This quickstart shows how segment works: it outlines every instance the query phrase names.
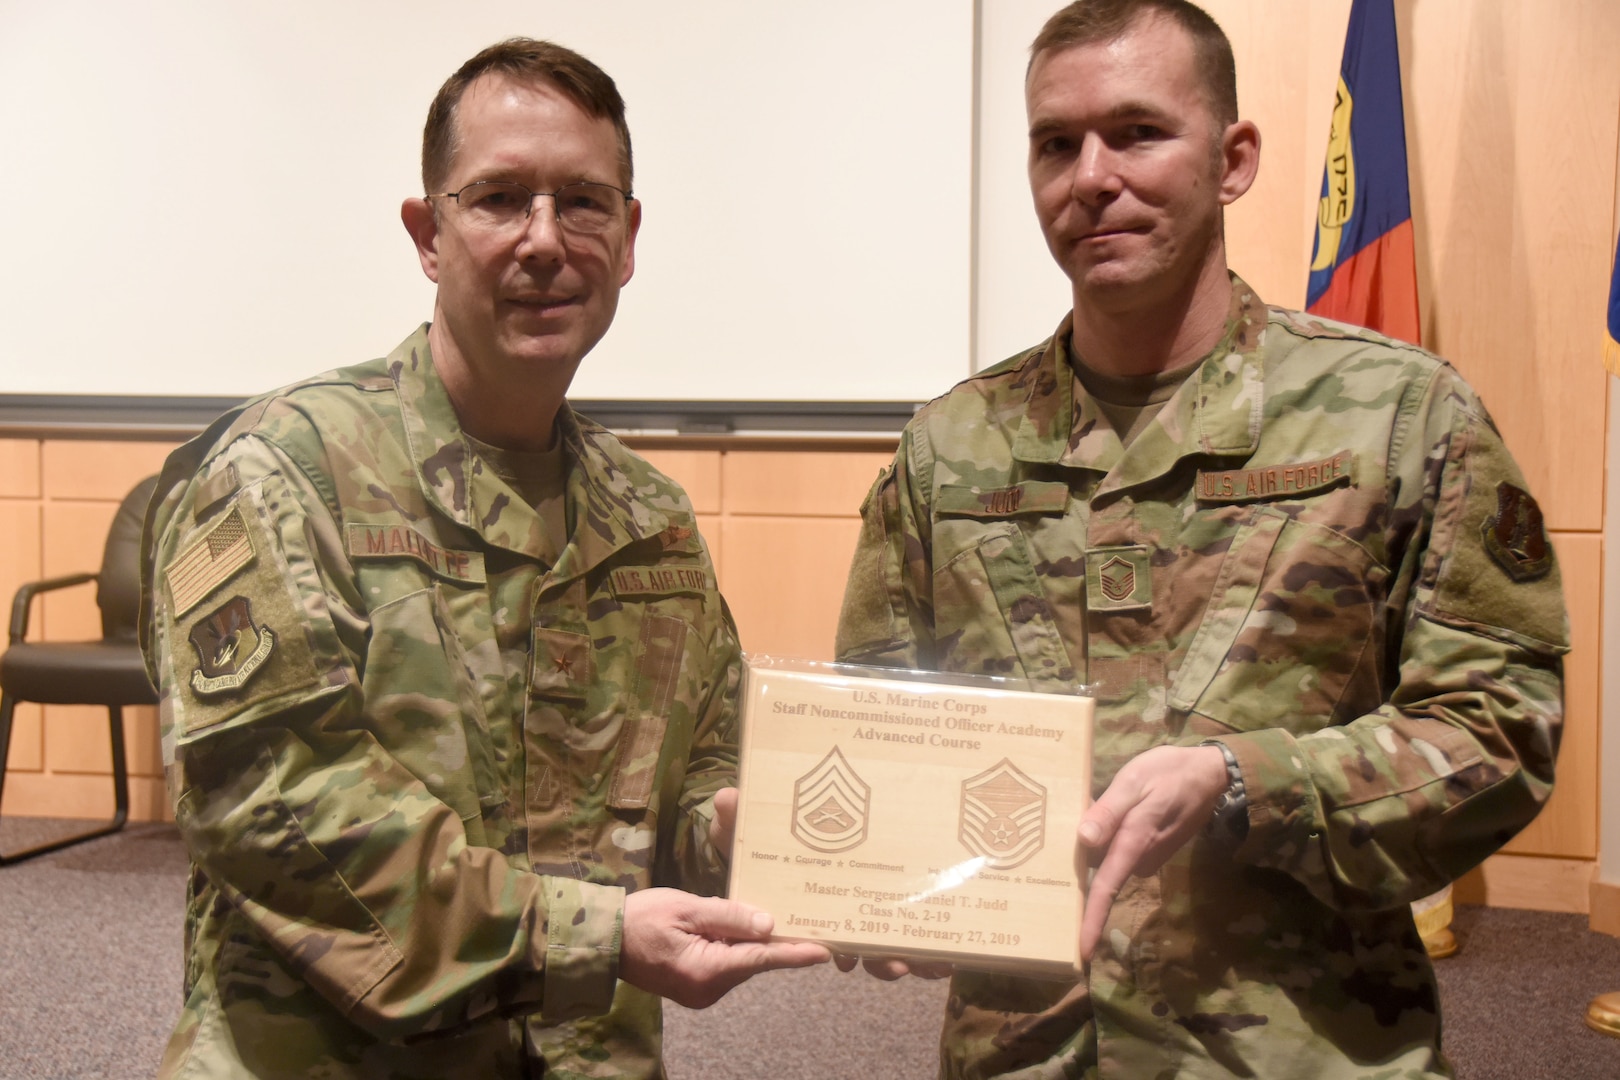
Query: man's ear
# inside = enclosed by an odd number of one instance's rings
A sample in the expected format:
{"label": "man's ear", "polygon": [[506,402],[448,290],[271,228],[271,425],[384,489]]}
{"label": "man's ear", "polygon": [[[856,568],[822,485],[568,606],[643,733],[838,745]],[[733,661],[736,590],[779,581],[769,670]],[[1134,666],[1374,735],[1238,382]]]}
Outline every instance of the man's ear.
{"label": "man's ear", "polygon": [[418,197],[405,199],[401,207],[401,219],[417,250],[422,268],[426,276],[437,285],[438,282],[437,257],[437,242],[438,224],[436,214],[430,201],[425,198]]}
{"label": "man's ear", "polygon": [[1258,171],[1261,139],[1257,126],[1251,121],[1241,120],[1227,127],[1222,134],[1222,170],[1220,182],[1220,197],[1222,205],[1229,205],[1245,194],[1255,180]]}
{"label": "man's ear", "polygon": [[629,282],[633,275],[635,263],[635,243],[642,218],[642,205],[640,200],[632,200],[629,207],[629,216],[625,251],[622,270],[619,283],[621,287]]}

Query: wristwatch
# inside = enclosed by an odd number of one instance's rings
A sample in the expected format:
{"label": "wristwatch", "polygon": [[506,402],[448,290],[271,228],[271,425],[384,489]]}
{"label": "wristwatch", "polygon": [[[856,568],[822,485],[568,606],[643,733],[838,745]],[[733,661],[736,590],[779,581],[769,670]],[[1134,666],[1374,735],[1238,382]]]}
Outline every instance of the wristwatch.
{"label": "wristwatch", "polygon": [[1215,740],[1208,740],[1201,745],[1218,747],[1225,759],[1228,786],[1217,798],[1207,830],[1212,837],[1235,844],[1245,839],[1248,831],[1248,800],[1240,767],[1232,750],[1223,743]]}

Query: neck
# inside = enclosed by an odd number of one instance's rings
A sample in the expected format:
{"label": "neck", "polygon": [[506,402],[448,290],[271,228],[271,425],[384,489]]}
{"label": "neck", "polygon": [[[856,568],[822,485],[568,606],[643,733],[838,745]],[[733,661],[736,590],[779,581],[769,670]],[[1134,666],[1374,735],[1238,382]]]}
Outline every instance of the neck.
{"label": "neck", "polygon": [[1224,334],[1231,303],[1231,287],[1223,258],[1208,260],[1197,278],[1186,287],[1149,301],[1117,303],[1083,294],[1077,287],[1074,294],[1073,351],[1092,370],[1111,376],[1139,376],[1168,371],[1196,362],[1211,351]]}
{"label": "neck", "polygon": [[541,364],[531,367],[508,365],[512,369],[497,371],[476,369],[470,364],[437,311],[427,334],[434,364],[463,429],[478,440],[500,448],[521,451],[545,451],[556,442],[556,418],[566,394],[568,379],[558,384],[554,371]]}

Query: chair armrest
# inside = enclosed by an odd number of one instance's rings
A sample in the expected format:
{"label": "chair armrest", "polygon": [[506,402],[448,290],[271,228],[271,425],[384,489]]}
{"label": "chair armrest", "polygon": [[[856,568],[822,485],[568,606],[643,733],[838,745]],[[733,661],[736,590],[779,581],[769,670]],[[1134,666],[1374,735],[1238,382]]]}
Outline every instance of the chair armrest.
{"label": "chair armrest", "polygon": [[95,573],[81,573],[27,583],[20,587],[14,597],[9,630],[9,639],[12,644],[22,641],[26,633],[31,600],[36,594],[95,581],[99,576]]}

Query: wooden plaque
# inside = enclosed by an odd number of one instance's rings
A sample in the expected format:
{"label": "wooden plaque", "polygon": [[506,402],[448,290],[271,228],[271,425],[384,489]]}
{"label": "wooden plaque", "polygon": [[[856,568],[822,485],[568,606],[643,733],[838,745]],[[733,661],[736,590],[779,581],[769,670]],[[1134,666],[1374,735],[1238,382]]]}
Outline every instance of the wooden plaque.
{"label": "wooden plaque", "polygon": [[1076,827],[1089,802],[1093,701],[1090,697],[1009,689],[997,681],[750,657],[741,698],[740,807],[732,856],[730,896],[773,913],[778,938],[817,941],[844,953],[945,960],[962,967],[1052,976],[1076,975],[1083,880],[1076,871]]}

